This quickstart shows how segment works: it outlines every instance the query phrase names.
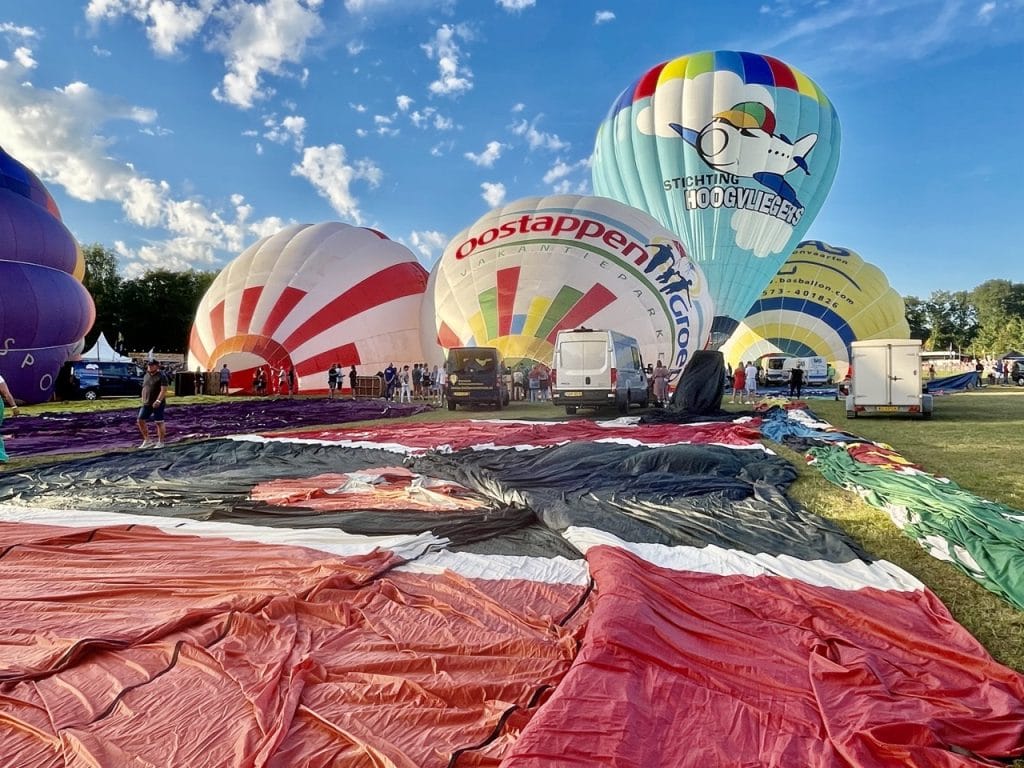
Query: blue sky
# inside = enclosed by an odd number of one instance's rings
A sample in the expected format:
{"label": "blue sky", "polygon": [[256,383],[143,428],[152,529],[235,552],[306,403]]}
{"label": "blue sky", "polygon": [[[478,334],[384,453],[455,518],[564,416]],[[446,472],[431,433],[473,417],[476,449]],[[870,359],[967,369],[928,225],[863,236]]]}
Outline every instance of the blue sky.
{"label": "blue sky", "polygon": [[1021,244],[1024,102],[1024,0],[868,0],[846,3],[770,0],[762,2],[521,0],[0,0],[0,145],[39,174],[55,197],[71,232],[83,243],[99,242],[118,251],[123,274],[133,278],[152,268],[218,269],[256,239],[292,222],[341,221],[378,228],[411,248],[429,269],[452,236],[503,201],[552,192],[591,193],[589,160],[597,126],[620,91],[658,62],[700,50],[735,49],[774,55],[811,76],[834,102],[844,128],[841,161],[830,195],[806,236],[852,249],[884,270],[900,294],[926,297],[934,290],[965,290],[994,277],[1024,282],[1024,248]]}

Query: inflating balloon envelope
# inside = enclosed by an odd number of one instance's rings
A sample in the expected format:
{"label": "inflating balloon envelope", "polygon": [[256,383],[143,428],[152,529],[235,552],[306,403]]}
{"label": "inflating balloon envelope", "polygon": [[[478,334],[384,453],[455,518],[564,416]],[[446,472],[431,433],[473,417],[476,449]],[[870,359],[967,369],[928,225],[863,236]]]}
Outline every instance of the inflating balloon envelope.
{"label": "inflating balloon envelope", "polygon": [[250,246],[223,269],[200,302],[190,340],[189,368],[219,369],[225,363],[232,372],[231,387],[248,387],[256,366],[295,367],[300,391],[327,388],[327,369],[339,362],[346,371],[354,364],[359,375],[374,375],[392,362],[430,362],[420,343],[419,325],[420,307],[428,275],[409,249],[375,230],[334,222],[292,225]]}
{"label": "inflating balloon envelope", "polygon": [[55,202],[36,175],[0,147],[0,371],[16,398],[27,403],[41,403],[50,399],[60,367],[81,349],[81,341],[94,322],[95,310],[92,298],[81,282],[84,272],[84,257],[74,238],[62,222]]}
{"label": "inflating balloon envelope", "polygon": [[718,51],[692,54],[653,67],[622,93],[597,131],[592,173],[595,192],[646,210],[680,237],[705,272],[717,311],[711,344],[717,348],[731,333],[797,243],[824,202],[839,163],[840,127],[834,108],[820,88],[805,75],[777,59],[753,53]]}
{"label": "inflating balloon envelope", "polygon": [[786,354],[794,356],[821,356],[833,364],[839,379],[845,376],[849,364],[851,342],[882,338],[910,338],[903,300],[878,267],[865,261],[854,251],[817,241],[805,241],[800,244],[765,288],[735,332],[721,349],[727,361],[735,365],[740,360],[752,360],[767,354]]}
{"label": "inflating balloon envelope", "polygon": [[496,346],[509,364],[552,363],[555,337],[560,330],[581,327],[612,330],[637,338],[645,364],[661,359],[669,366],[682,367],[690,355],[706,343],[714,311],[701,267],[691,260],[679,239],[644,212],[606,198],[564,195],[521,199],[492,210],[453,239],[431,272],[421,317],[424,345],[439,344],[446,349],[458,346]]}

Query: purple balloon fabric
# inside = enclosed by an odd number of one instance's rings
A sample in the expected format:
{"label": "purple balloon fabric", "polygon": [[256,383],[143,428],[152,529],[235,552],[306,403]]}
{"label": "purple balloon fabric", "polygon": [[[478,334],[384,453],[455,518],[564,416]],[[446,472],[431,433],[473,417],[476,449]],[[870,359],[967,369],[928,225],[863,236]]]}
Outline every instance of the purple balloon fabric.
{"label": "purple balloon fabric", "polygon": [[28,169],[0,148],[0,314],[0,371],[16,399],[29,404],[49,401],[59,369],[92,325],[95,317],[94,304],[86,289],[73,275],[78,257],[76,241],[60,219],[56,205],[38,178]]}
{"label": "purple balloon fabric", "polygon": [[[228,400],[219,403],[176,405],[172,396],[166,410],[167,442],[311,426],[328,425],[383,418],[396,418],[431,410],[427,405],[400,405],[381,400],[272,399]],[[137,447],[141,439],[136,426],[137,408],[127,409],[97,411],[49,412],[40,415],[7,419],[2,426],[7,451],[13,458],[51,454],[81,453]]]}

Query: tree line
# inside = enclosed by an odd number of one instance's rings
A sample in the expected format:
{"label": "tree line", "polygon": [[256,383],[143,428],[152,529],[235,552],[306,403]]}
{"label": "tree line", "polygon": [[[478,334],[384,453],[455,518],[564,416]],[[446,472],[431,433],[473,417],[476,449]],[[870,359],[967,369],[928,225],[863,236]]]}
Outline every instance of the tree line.
{"label": "tree line", "polygon": [[998,357],[1010,351],[1024,352],[1024,284],[993,278],[968,291],[935,291],[926,300],[911,296],[904,297],[906,314],[912,337],[923,340],[926,350],[953,350],[977,358]]}
{"label": "tree line", "polygon": [[[116,253],[100,244],[93,244],[84,248],[86,271],[84,283],[94,299],[97,313],[96,323],[85,339],[88,348],[103,331],[111,343],[123,349],[137,350],[153,348],[164,352],[187,353],[189,333],[200,301],[218,273],[214,271],[175,272],[166,270],[153,270],[138,278],[127,280],[118,275]],[[939,350],[951,349],[975,357],[997,357],[1011,350],[1024,352],[1024,284],[997,279],[987,281],[968,291],[935,291],[926,299],[910,296],[903,297],[912,338],[923,340],[926,349]]]}
{"label": "tree line", "polygon": [[96,307],[96,322],[84,341],[89,349],[102,331],[113,346],[122,350],[150,350],[182,354],[187,352],[189,335],[199,303],[218,273],[214,271],[187,271],[151,270],[139,278],[125,279],[118,273],[116,253],[100,244],[93,244],[83,248],[87,271],[83,283],[92,296]]}

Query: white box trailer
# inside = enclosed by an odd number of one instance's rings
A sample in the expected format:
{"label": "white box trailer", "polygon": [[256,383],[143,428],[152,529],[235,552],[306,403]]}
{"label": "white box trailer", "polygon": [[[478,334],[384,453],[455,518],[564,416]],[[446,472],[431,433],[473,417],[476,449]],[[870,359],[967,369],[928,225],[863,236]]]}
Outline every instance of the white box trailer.
{"label": "white box trailer", "polygon": [[906,413],[918,415],[926,419],[931,418],[932,410],[932,395],[922,393],[921,358],[921,341],[912,339],[878,339],[851,342],[851,366],[853,373],[849,394],[846,399],[846,414],[848,418],[875,413]]}

